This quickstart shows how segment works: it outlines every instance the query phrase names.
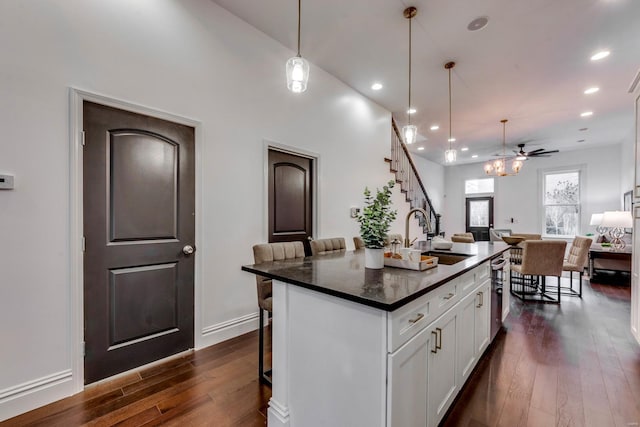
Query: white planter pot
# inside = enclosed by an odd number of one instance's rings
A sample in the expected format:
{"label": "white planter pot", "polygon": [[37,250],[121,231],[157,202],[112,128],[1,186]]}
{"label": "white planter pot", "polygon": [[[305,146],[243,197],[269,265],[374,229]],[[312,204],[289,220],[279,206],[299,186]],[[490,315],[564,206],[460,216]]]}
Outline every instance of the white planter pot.
{"label": "white planter pot", "polygon": [[384,268],[384,248],[377,249],[369,248],[365,248],[365,268],[376,269],[380,269]]}

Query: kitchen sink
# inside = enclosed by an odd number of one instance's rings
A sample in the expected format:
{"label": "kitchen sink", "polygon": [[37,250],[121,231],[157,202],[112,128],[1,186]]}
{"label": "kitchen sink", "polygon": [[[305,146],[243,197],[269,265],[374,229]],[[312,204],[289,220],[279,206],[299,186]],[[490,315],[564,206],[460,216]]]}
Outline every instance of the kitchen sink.
{"label": "kitchen sink", "polygon": [[463,261],[473,255],[459,254],[451,253],[447,252],[435,251],[426,251],[421,254],[425,255],[438,257],[438,264],[447,265],[452,265],[457,263]]}

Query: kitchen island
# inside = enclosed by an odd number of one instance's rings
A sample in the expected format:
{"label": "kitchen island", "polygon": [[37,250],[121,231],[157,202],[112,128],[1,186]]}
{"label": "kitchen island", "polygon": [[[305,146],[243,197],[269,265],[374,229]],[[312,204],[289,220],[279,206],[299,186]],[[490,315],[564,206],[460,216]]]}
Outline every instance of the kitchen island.
{"label": "kitchen island", "polygon": [[458,254],[459,262],[423,271],[415,271],[386,267],[381,270],[364,269],[364,254],[362,250],[244,266],[243,270],[273,279],[273,384],[268,413],[268,426],[437,426],[489,343],[491,275],[489,262],[510,248],[504,243],[479,242],[472,244],[455,244],[448,253]]}

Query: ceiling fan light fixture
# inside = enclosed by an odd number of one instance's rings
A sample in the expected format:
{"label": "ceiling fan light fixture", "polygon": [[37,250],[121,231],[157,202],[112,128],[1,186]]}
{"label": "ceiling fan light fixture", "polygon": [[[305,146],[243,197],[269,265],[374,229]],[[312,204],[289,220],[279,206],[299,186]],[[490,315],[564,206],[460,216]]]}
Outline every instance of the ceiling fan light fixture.
{"label": "ceiling fan light fixture", "polygon": [[300,55],[300,39],[301,17],[301,0],[298,0],[298,17],[297,40],[297,55],[289,59],[286,64],[287,89],[294,93],[301,93],[306,91],[309,77],[309,63]]}
{"label": "ceiling fan light fixture", "polygon": [[512,172],[508,173],[506,169],[507,168],[506,147],[506,125],[507,119],[502,119],[501,122],[503,126],[503,137],[502,141],[503,149],[502,157],[491,162],[487,162],[484,166],[484,170],[487,175],[500,176],[504,176],[515,175],[519,173],[523,165],[523,160],[526,160],[526,155],[519,153],[515,159],[511,161],[511,168]]}

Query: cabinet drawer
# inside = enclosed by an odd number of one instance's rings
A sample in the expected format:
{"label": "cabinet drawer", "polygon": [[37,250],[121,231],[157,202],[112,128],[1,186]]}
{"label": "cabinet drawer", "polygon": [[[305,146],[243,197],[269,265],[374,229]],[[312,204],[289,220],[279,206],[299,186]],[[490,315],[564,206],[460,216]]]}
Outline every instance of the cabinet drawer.
{"label": "cabinet drawer", "polygon": [[388,352],[392,353],[427,326],[431,322],[434,317],[431,311],[433,302],[432,294],[428,294],[415,300],[393,312],[388,313],[387,328],[388,338]]}

